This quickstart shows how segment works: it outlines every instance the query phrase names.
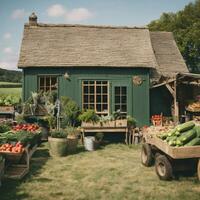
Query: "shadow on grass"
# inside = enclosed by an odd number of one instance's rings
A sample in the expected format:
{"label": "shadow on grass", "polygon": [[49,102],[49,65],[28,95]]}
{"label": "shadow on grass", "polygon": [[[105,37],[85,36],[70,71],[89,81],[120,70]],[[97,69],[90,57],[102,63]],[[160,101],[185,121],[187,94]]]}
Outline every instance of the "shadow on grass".
{"label": "shadow on grass", "polygon": [[[2,186],[0,189],[0,200],[24,200],[29,198],[29,194],[21,191],[19,188],[21,184],[27,182],[31,181],[32,176],[34,176],[40,173],[40,171],[43,166],[47,161],[49,158],[49,153],[47,148],[44,148],[44,144],[41,144],[40,149],[39,147],[31,159],[30,168],[30,172],[21,180],[16,180],[4,179],[2,185]],[[44,182],[48,180],[40,180]]]}

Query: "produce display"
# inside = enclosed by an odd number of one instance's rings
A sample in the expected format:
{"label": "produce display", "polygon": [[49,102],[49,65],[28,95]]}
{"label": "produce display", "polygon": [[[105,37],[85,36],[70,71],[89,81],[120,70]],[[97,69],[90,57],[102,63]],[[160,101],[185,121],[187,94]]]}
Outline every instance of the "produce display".
{"label": "produce display", "polygon": [[[30,147],[32,147],[40,142],[41,137],[41,133],[40,128],[37,124],[20,124],[13,127],[13,128],[3,133],[0,133],[0,152],[5,152],[5,146],[7,150],[8,149],[10,148],[11,153],[13,151],[21,150],[19,149],[22,148],[28,145],[29,143]],[[4,128],[4,130],[7,130],[7,128]]]}
{"label": "produce display", "polygon": [[34,132],[38,130],[39,130],[40,127],[36,124],[19,124],[15,126],[12,128],[12,130],[17,131],[21,131],[22,130],[27,131]]}
{"label": "produce display", "polygon": [[191,146],[200,145],[200,126],[195,125],[195,123],[191,121],[184,123],[179,125],[167,132],[163,133],[157,134],[157,137],[167,142],[170,146],[174,146],[178,147],[183,146]]}
{"label": "produce display", "polygon": [[189,111],[196,112],[200,112],[200,101],[196,102],[195,102],[188,105],[187,110]]}
{"label": "produce display", "polygon": [[24,150],[23,145],[19,142],[15,143],[17,144],[11,144],[7,143],[0,146],[0,152],[15,153],[22,153]]}
{"label": "produce display", "polygon": [[1,95],[0,98],[0,106],[11,106],[15,105],[19,103],[19,97],[15,95]]}

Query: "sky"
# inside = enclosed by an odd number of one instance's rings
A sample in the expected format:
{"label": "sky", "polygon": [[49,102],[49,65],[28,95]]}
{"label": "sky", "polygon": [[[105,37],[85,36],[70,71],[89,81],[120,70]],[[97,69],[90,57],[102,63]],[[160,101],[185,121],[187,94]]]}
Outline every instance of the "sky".
{"label": "sky", "polygon": [[11,69],[17,70],[17,64],[19,56],[21,42],[23,34],[24,23],[28,23],[28,17],[34,11],[38,17],[38,22],[45,23],[55,23],[78,24],[108,25],[114,25],[118,26],[122,25],[131,26],[144,26],[153,20],[158,19],[163,12],[175,12],[182,9],[190,2],[194,2],[196,0],[56,0],[0,0],[0,51],[0,68]]}

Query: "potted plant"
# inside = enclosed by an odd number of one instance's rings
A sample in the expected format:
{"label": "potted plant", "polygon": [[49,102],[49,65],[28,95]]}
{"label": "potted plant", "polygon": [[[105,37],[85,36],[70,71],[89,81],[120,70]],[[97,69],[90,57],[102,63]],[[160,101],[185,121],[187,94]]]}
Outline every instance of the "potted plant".
{"label": "potted plant", "polygon": [[98,115],[96,114],[94,110],[89,109],[85,111],[80,115],[79,116],[79,120],[82,122],[81,126],[84,127],[92,127],[96,126],[94,127],[100,126],[100,123],[98,123],[100,119]]}
{"label": "potted plant", "polygon": [[115,121],[112,115],[108,115],[104,116],[101,116],[99,119],[100,125],[103,127],[115,127]]}
{"label": "potted plant", "polygon": [[65,130],[67,134],[67,151],[68,153],[72,153],[76,152],[77,147],[78,143],[78,137],[80,133],[79,129],[75,127],[69,126],[65,129]]}
{"label": "potted plant", "polygon": [[57,131],[52,131],[51,133],[51,137],[48,138],[50,153],[53,156],[57,156],[59,157],[67,155],[67,132],[63,130],[55,130]]}
{"label": "potted plant", "polygon": [[136,128],[137,121],[136,120],[136,119],[130,116],[127,116],[127,124],[129,128]]}
{"label": "potted plant", "polygon": [[123,113],[119,110],[115,111],[113,114],[113,118],[115,119],[115,123],[116,127],[127,127],[127,120],[125,115],[123,114],[125,113]]}

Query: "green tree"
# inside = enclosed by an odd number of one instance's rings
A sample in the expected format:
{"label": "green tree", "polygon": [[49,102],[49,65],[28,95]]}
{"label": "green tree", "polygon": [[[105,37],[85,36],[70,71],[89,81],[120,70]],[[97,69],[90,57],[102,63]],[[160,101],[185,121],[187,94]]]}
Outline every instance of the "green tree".
{"label": "green tree", "polygon": [[200,73],[200,0],[197,0],[193,3],[189,3],[183,10],[179,11],[176,13],[163,13],[159,19],[151,22],[148,26],[151,31],[168,31],[173,32],[175,39],[182,54],[190,71],[194,73]]}

